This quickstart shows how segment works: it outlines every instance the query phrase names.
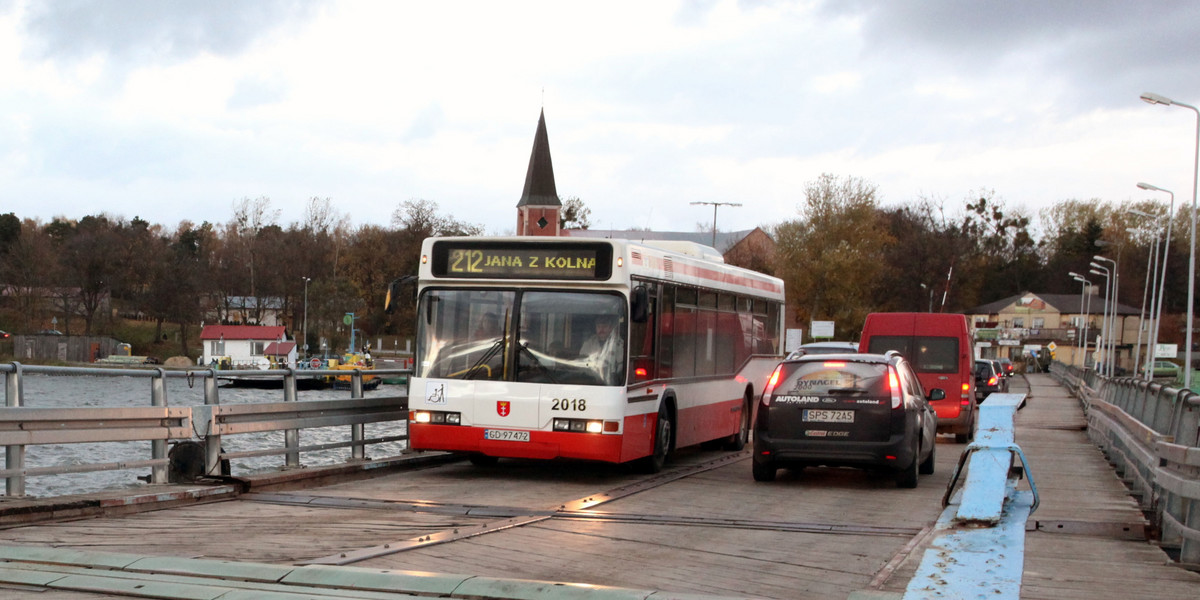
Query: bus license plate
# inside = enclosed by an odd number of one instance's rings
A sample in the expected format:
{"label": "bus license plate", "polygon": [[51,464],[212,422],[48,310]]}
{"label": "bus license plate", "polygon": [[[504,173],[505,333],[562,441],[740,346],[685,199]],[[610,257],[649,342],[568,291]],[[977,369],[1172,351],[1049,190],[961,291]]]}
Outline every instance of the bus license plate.
{"label": "bus license plate", "polygon": [[484,439],[487,440],[525,442],[530,442],[530,435],[528,431],[500,430],[484,429]]}
{"label": "bus license plate", "polygon": [[805,409],[803,416],[803,421],[808,422],[847,423],[854,423],[854,411],[850,410],[835,410]]}

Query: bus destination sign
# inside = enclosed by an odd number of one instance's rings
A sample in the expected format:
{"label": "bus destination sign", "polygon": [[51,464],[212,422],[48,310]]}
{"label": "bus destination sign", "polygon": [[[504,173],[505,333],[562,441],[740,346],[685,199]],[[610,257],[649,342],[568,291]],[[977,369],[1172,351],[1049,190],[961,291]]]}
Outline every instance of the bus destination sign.
{"label": "bus destination sign", "polygon": [[434,244],[431,268],[434,277],[457,278],[531,279],[564,280],[607,280],[611,274],[611,246],[592,242],[563,244],[498,242],[442,241]]}

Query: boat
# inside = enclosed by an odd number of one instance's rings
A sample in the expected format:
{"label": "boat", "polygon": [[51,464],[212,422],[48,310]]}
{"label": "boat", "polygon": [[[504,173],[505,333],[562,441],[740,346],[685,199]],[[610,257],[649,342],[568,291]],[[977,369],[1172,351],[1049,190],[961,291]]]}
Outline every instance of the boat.
{"label": "boat", "polygon": [[[331,359],[328,366],[329,370],[342,371],[375,371],[375,364],[369,352],[347,352],[340,360]],[[362,378],[362,385],[364,390],[375,390],[383,381],[381,376],[363,373]],[[334,389],[351,389],[353,376],[349,373],[345,375],[334,375],[332,383]]]}

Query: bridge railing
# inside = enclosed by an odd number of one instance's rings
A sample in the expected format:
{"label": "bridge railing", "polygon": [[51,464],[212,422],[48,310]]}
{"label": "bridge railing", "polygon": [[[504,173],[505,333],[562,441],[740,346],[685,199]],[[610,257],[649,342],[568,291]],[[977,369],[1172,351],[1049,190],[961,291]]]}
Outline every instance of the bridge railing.
{"label": "bridge railing", "polygon": [[1052,375],[1073,390],[1083,403],[1088,419],[1088,435],[1107,455],[1148,514],[1152,514],[1161,532],[1161,543],[1165,549],[1178,551],[1178,561],[1187,564],[1200,564],[1200,395],[1142,379],[1101,377],[1092,371],[1055,363],[1051,368]]}
{"label": "bridge railing", "polygon": [[[407,441],[407,427],[398,428],[402,433],[366,438],[365,424],[407,421],[407,395],[364,395],[364,376],[410,375],[410,369],[340,370],[254,370],[240,371],[90,368],[82,367],[27,366],[16,362],[0,365],[0,373],[5,374],[5,405],[0,408],[0,446],[5,446],[5,467],[0,474],[6,480],[5,493],[9,498],[25,496],[27,477],[150,468],[149,483],[168,483],[170,476],[167,443],[199,440],[204,450],[203,475],[220,475],[225,461],[265,456],[285,455],[284,468],[300,467],[300,453],[350,447],[350,462],[365,460],[367,445]],[[149,380],[147,407],[107,407],[33,408],[25,406],[23,377],[27,374],[140,378]],[[28,445],[150,441],[149,459],[29,467],[25,464]],[[218,380],[227,376],[279,381],[283,401],[221,404]],[[299,401],[297,379],[350,375],[350,398]],[[175,378],[186,378],[191,385],[197,379],[203,380],[203,406],[168,406],[166,381]],[[263,434],[282,430],[285,445],[226,453],[221,444],[224,436]],[[299,432],[304,429],[349,426],[349,440],[301,446]]]}

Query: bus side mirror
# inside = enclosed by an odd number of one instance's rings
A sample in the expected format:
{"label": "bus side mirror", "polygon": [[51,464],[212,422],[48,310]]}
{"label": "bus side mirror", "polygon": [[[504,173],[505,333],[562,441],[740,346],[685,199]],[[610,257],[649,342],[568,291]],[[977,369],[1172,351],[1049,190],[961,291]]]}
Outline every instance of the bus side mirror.
{"label": "bus side mirror", "polygon": [[392,314],[402,298],[406,298],[403,292],[404,288],[411,285],[411,291],[407,297],[408,302],[415,303],[416,293],[416,276],[409,275],[393,280],[389,285],[385,299],[384,310],[386,314]]}
{"label": "bus side mirror", "polygon": [[639,285],[631,292],[631,320],[636,323],[644,323],[648,320],[649,312],[649,293],[645,285]]}

